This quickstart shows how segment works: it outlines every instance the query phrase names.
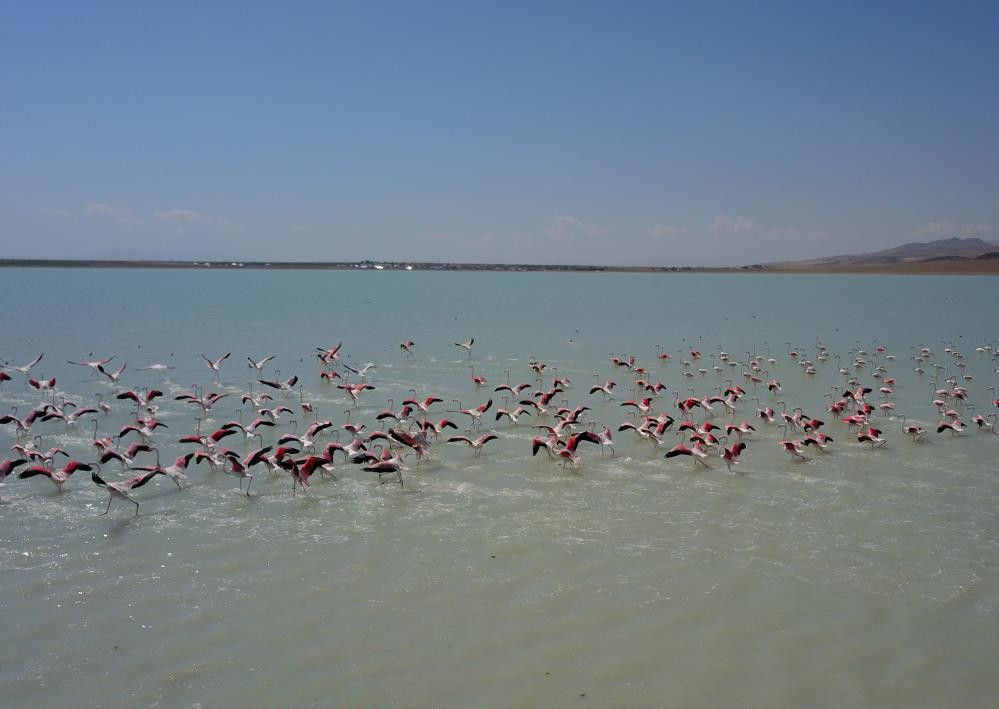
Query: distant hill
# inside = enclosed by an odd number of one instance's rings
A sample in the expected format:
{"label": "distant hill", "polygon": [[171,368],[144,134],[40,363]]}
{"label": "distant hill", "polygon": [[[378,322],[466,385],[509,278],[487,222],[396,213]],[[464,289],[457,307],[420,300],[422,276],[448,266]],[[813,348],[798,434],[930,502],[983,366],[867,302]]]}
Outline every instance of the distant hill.
{"label": "distant hill", "polygon": [[816,259],[768,264],[769,268],[795,270],[842,270],[869,267],[883,267],[895,265],[957,261],[972,259],[992,260],[997,258],[997,251],[999,244],[986,242],[978,238],[960,238],[954,237],[925,242],[913,242],[871,253],[841,255]]}

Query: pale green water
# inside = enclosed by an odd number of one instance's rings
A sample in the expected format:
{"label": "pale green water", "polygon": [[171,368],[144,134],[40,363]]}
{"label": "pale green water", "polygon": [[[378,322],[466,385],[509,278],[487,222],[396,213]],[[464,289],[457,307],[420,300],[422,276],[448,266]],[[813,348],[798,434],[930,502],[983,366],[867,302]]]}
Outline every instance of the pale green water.
{"label": "pale green water", "polygon": [[[836,438],[830,453],[796,464],[776,447],[779,431],[759,426],[736,473],[695,469],[619,432],[613,460],[588,447],[576,472],[530,455],[531,424],[495,426],[501,437],[476,459],[466,448],[436,443],[433,464],[409,471],[405,488],[375,485],[368,472],[338,463],[339,481],[315,481],[308,497],[291,497],[289,480],[259,470],[252,497],[241,496],[232,477],[191,469],[188,491],[161,479],[134,493],[142,505],[138,518],[118,502],[101,518],[108,495],[78,474],[58,496],[47,481],[7,479],[0,508],[0,616],[3,620],[0,680],[5,706],[285,706],[335,702],[344,706],[972,706],[995,705],[999,590],[998,437],[972,429],[959,438],[933,433],[914,445],[889,418],[884,449],[866,450],[823,408],[823,394],[842,379],[832,358],[810,380],[785,353],[788,340],[814,358],[816,336],[846,363],[858,340],[871,353],[876,339],[898,358],[881,362],[896,379],[895,410],[930,426],[939,419],[931,403],[933,362],[946,366],[944,376],[970,374],[970,401],[987,414],[997,364],[974,347],[997,342],[999,278],[964,278],[406,273],[4,270],[2,358],[20,365],[45,352],[33,375],[57,376],[59,392],[81,400],[112,388],[63,360],[112,353],[130,365],[121,379],[126,387],[154,385],[171,395],[197,382],[218,389],[198,354],[234,353],[223,366],[224,387],[235,394],[247,389],[246,355],[276,354],[283,378],[297,373],[322,417],[344,422],[342,392],[319,381],[312,349],[342,340],[351,362],[378,364],[355,418],[366,422],[409,389],[479,404],[511,369],[513,381],[529,381],[532,354],[575,381],[567,400],[592,407],[591,418],[614,428],[626,417],[627,373],[609,364],[609,353],[633,354],[670,388],[710,393],[731,375],[748,390],[739,368],[717,377],[708,356],[721,346],[737,360],[770,347],[784,399],[829,422],[824,430]],[[193,410],[164,396],[158,416],[170,426],[156,437],[166,462],[185,449],[174,441],[193,428]],[[81,459],[92,460],[89,428],[36,423],[44,448],[59,444]],[[42,399],[15,375],[0,394],[0,407],[29,408]],[[683,378],[677,351],[685,341],[704,350],[707,375]],[[490,385],[476,392],[463,353],[449,343],[476,336],[475,367]],[[618,381],[618,402],[587,395],[593,374]],[[924,376],[912,373],[912,345],[932,347]],[[101,431],[117,430],[129,417],[117,401]],[[166,379],[137,369],[154,360],[177,366]],[[234,395],[215,411],[214,426],[233,417]],[[675,353],[672,363],[659,367],[654,346],[661,343]],[[417,360],[404,360],[398,342],[415,339]],[[735,420],[752,417],[757,404],[746,398]],[[964,354],[965,370],[943,349],[949,342]],[[5,425],[0,444],[10,447],[15,433]],[[871,384],[870,364],[858,377]]]}

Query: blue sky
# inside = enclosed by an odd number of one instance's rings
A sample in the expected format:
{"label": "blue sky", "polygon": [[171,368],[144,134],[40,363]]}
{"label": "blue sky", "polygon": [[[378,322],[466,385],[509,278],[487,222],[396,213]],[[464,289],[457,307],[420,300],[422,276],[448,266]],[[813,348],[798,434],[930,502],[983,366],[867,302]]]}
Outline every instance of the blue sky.
{"label": "blue sky", "polygon": [[868,250],[951,235],[999,239],[999,3],[439,3],[5,3],[0,28],[0,240],[6,257],[148,257],[325,260],[380,259],[642,264],[736,264]]}

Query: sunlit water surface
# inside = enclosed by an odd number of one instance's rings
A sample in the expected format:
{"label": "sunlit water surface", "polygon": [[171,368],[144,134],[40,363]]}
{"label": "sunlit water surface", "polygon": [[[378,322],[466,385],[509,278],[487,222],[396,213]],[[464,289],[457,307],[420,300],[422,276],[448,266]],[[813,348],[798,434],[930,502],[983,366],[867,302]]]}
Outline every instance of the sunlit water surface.
{"label": "sunlit water surface", "polygon": [[[852,349],[883,345],[896,360],[879,360],[895,378],[895,412],[935,428],[932,379],[969,375],[970,401],[987,414],[997,364],[975,349],[999,337],[999,278],[922,277],[48,270],[3,270],[1,358],[20,365],[45,352],[32,375],[58,378],[57,396],[93,403],[95,394],[114,395],[111,385],[64,360],[115,353],[124,387],[164,389],[159,417],[169,425],[154,438],[167,462],[186,449],[175,440],[194,429],[194,410],[171,397],[197,383],[232,393],[204,424],[210,429],[233,417],[252,374],[244,357],[277,354],[267,372],[301,376],[305,398],[339,426],[345,420],[343,392],[320,380],[313,348],[341,341],[348,363],[378,365],[353,419],[373,424],[390,397],[397,407],[410,388],[444,398],[437,417],[456,400],[477,405],[505,380],[534,381],[527,362],[535,356],[575,382],[564,398],[593,407],[588,418],[615,427],[628,418],[629,373],[610,364],[609,354],[633,354],[673,390],[712,393],[730,377],[769,404],[777,399],[745,383],[742,366],[713,373],[719,346],[743,363],[749,350],[778,360],[768,371],[785,385],[780,397],[827,421],[832,449],[796,463],[778,449],[779,430],[758,425],[735,474],[713,457],[708,472],[620,432],[615,458],[585,446],[576,471],[530,454],[531,425],[490,424],[500,436],[478,459],[462,445],[436,443],[431,464],[409,467],[405,487],[379,486],[370,473],[338,462],[338,480],[315,481],[308,495],[291,496],[290,480],[258,470],[251,497],[239,493],[235,479],[203,468],[189,470],[189,490],[162,478],[135,492],[141,514],[119,502],[102,518],[108,495],[80,473],[57,495],[49,481],[7,479],[0,508],[0,683],[4,706],[289,706],[331,702],[346,706],[880,706],[983,706],[999,698],[999,520],[998,437],[972,429],[959,438],[932,432],[918,445],[901,435],[898,419],[880,417],[888,444],[866,449],[822,407]],[[89,417],[68,432],[60,422],[37,423],[32,432],[83,460],[93,460]],[[0,407],[27,410],[42,399],[16,372],[0,393]],[[815,362],[817,337],[835,354],[810,379],[786,353],[788,341]],[[703,350],[706,376],[683,377],[679,348]],[[475,336],[474,365],[490,386],[475,390],[464,353],[450,343]],[[619,382],[615,402],[587,394],[594,376]],[[230,352],[219,386],[198,356]],[[115,411],[99,421],[104,434],[129,420],[129,408],[115,400]],[[917,342],[934,349],[920,377],[910,357]],[[153,361],[175,366],[165,378],[138,369]],[[752,419],[757,405],[746,397],[735,420]],[[417,358],[407,361],[397,343],[414,339]],[[13,426],[0,428],[3,449],[15,443]],[[670,364],[657,364],[657,343],[674,354]],[[964,370],[943,349],[950,343],[964,355]],[[856,376],[877,389],[871,363]],[[665,393],[656,406],[676,413]]]}

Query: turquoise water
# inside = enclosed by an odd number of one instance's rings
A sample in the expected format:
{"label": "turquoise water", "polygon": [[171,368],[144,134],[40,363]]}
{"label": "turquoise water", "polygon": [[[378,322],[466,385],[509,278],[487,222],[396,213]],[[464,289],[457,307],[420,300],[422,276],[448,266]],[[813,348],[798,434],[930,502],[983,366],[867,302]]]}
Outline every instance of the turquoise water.
{"label": "turquoise water", "polygon": [[[377,485],[369,473],[337,461],[338,480],[315,481],[308,496],[291,497],[290,480],[258,470],[252,496],[240,495],[233,478],[201,468],[188,471],[190,487],[181,491],[164,478],[136,491],[140,515],[118,502],[101,518],[108,495],[79,474],[58,495],[45,479],[7,479],[0,508],[0,604],[5,629],[0,678],[7,707],[82,703],[87,706],[296,705],[334,700],[346,706],[539,706],[587,702],[602,706],[967,706],[994,703],[999,569],[996,460],[999,437],[976,430],[909,441],[894,417],[875,416],[889,442],[871,451],[822,407],[858,347],[869,353],[857,379],[871,385],[875,345],[886,348],[879,361],[896,380],[893,411],[932,429],[939,418],[930,400],[948,375],[960,378],[978,412],[990,412],[997,364],[982,348],[997,345],[999,279],[988,277],[540,274],[381,272],[4,270],[2,359],[18,366],[46,353],[31,375],[58,378],[56,400],[114,396],[112,386],[64,360],[115,354],[125,388],[152,386],[165,391],[157,417],[169,425],[154,436],[165,463],[187,449],[175,440],[194,429],[194,410],[171,397],[195,384],[232,393],[204,424],[213,427],[233,417],[252,378],[244,357],[275,354],[266,374],[301,377],[305,398],[339,426],[346,418],[343,392],[320,380],[313,348],[341,342],[348,363],[377,365],[352,419],[376,429],[374,415],[410,393],[440,395],[443,409],[484,402],[504,380],[533,381],[532,356],[574,381],[562,398],[592,407],[587,419],[616,428],[625,419],[631,375],[609,363],[609,355],[633,355],[673,391],[711,394],[730,378],[751,391],[741,373],[752,352],[783,385],[782,399],[825,420],[834,445],[797,463],[777,448],[781,432],[752,420],[757,403],[743,398],[736,417],[758,425],[734,474],[713,454],[710,471],[695,469],[688,458],[670,459],[627,432],[615,433],[616,457],[583,446],[576,470],[530,455],[531,419],[515,427],[486,418],[499,437],[478,458],[462,445],[435,443],[430,465],[410,466],[404,488]],[[36,423],[31,433],[83,460],[92,460],[89,418],[68,431],[60,422]],[[0,406],[26,412],[43,398],[16,373],[0,394]],[[130,420],[128,408],[115,400],[112,415],[98,418],[103,435]],[[594,377],[618,381],[615,402],[587,394]],[[218,383],[198,355],[230,352]],[[804,375],[785,342],[815,361],[816,377]],[[705,353],[686,378],[678,349]],[[933,349],[917,375],[910,358],[918,345]],[[165,377],[138,369],[153,361],[175,366]],[[474,358],[450,344],[475,336]],[[414,339],[416,359],[406,360],[397,343]],[[469,364],[489,382],[479,390],[470,382]],[[720,348],[741,364],[733,368],[712,357]],[[674,354],[668,365],[656,362],[656,344]],[[15,443],[13,427],[3,426],[0,445]],[[830,349],[828,362],[817,361],[817,339]],[[668,391],[655,404],[675,414]],[[749,394],[776,402],[763,387]]]}

